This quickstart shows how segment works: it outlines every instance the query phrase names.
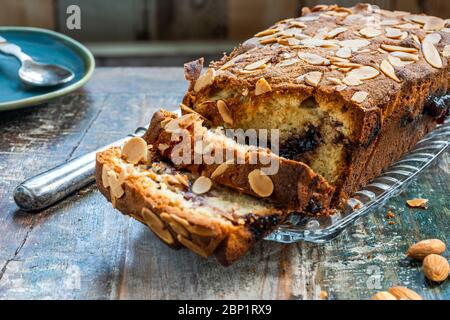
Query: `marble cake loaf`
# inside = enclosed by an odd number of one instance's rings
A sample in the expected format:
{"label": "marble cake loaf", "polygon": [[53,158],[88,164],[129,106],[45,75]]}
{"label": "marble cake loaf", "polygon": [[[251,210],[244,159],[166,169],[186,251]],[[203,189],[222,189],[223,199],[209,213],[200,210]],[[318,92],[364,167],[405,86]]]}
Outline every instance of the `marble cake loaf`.
{"label": "marble cake loaf", "polygon": [[209,120],[213,126],[223,126],[231,128],[280,129],[280,156],[304,162],[336,188],[334,203],[338,204],[412,148],[418,141],[448,114],[449,90],[450,21],[435,17],[383,10],[364,3],[351,8],[321,5],[310,9],[305,7],[300,18],[284,20],[257,34],[219,61],[212,63],[202,75],[203,59],[185,64],[185,77],[191,82],[183,103]]}

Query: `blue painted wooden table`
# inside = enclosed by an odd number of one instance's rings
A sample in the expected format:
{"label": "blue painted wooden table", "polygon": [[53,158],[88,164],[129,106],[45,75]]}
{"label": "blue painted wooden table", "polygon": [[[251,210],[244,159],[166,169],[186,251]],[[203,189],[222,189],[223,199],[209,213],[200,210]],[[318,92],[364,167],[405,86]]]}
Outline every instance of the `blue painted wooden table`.
{"label": "blue painted wooden table", "polygon": [[[450,151],[445,153],[401,194],[356,223],[334,240],[324,245],[301,243],[286,245],[265,241],[260,243],[243,259],[231,267],[223,268],[213,259],[205,260],[187,251],[173,251],[159,241],[141,224],[123,216],[113,209],[92,185],[51,208],[33,215],[19,211],[12,200],[12,190],[21,180],[122,137],[138,126],[146,124],[155,110],[161,107],[176,109],[186,87],[181,68],[100,68],[85,88],[43,106],[0,114],[0,299],[68,298],[73,299],[165,299],[173,298],[202,299],[218,298],[318,299],[326,292],[329,299],[369,299],[373,293],[398,284],[414,289],[427,299],[450,299],[450,280],[438,285],[425,281],[420,265],[406,258],[404,254],[410,244],[425,238],[438,238],[450,245]],[[430,200],[428,210],[411,209],[406,206],[405,200],[421,196]],[[385,217],[388,210],[395,212],[395,218],[388,221]],[[448,249],[444,256],[449,257]]]}

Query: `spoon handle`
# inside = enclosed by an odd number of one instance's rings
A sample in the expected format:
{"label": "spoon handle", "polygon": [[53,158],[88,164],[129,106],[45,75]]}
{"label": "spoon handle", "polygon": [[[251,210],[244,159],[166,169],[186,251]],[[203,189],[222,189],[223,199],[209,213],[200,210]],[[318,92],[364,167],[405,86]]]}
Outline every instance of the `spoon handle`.
{"label": "spoon handle", "polygon": [[[5,54],[14,56],[19,59],[22,63],[29,60],[32,60],[32,58],[26,54],[22,52],[21,48],[17,45],[7,42],[4,38],[0,37],[0,52],[4,53]],[[6,41],[1,41],[4,40]]]}

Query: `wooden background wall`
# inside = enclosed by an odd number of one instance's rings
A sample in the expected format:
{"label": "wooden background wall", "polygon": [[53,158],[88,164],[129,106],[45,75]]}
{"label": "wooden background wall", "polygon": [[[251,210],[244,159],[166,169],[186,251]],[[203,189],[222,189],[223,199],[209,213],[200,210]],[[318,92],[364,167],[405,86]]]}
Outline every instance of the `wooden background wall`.
{"label": "wooden background wall", "polygon": [[[344,6],[351,6],[361,1],[355,0],[196,0],[130,0],[122,1],[100,0],[0,0],[0,25],[11,25],[34,26],[54,29],[84,41],[124,41],[147,40],[168,40],[227,39],[236,40],[243,39],[266,27],[275,21],[288,17],[297,16],[302,6],[313,6],[320,3],[325,4],[332,4],[337,3]],[[372,0],[371,2],[383,8],[394,10],[406,10],[412,12],[423,12],[445,18],[450,18],[450,0]],[[71,32],[65,28],[66,9],[69,4],[78,4],[82,11],[82,32]]]}

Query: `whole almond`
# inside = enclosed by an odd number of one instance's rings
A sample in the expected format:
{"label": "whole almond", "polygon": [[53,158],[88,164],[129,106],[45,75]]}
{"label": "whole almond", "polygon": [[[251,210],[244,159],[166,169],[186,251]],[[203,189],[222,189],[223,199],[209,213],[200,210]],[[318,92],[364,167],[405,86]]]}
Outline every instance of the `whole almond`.
{"label": "whole almond", "polygon": [[416,243],[410,246],[406,254],[409,257],[415,259],[420,260],[424,259],[427,255],[434,254],[440,254],[444,252],[446,248],[445,244],[441,240],[437,239],[426,239],[428,240],[423,240]]}
{"label": "whole almond", "polygon": [[384,291],[380,291],[382,292],[378,292],[370,299],[375,300],[397,300],[397,298],[393,295],[391,293]]}
{"label": "whole almond", "polygon": [[414,291],[405,287],[400,286],[396,286],[389,289],[388,292],[394,296],[399,300],[423,300],[423,298],[418,294]]}
{"label": "whole almond", "polygon": [[443,257],[439,255],[435,254],[430,254],[424,258],[423,263],[422,269],[425,276],[430,280],[436,282],[441,282],[447,279],[449,274],[450,268],[448,261]]}

